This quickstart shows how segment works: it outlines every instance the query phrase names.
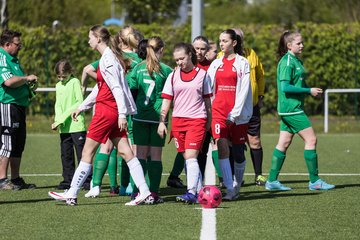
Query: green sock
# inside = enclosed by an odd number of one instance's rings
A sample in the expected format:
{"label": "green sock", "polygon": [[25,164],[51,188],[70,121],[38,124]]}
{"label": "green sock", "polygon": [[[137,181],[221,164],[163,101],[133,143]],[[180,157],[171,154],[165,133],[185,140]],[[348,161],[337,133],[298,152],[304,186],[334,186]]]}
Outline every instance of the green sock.
{"label": "green sock", "polygon": [[159,190],[162,176],[163,166],[161,161],[156,161],[152,160],[148,166],[148,174],[150,181],[150,188],[149,186],[150,192],[160,193],[159,192]]}
{"label": "green sock", "polygon": [[101,186],[103,177],[106,171],[108,164],[109,159],[109,155],[102,153],[97,153],[95,157],[93,173],[92,180],[92,185],[95,186]]}
{"label": "green sock", "polygon": [[[141,164],[144,174],[145,176],[147,173],[147,164],[146,160],[142,159],[138,159]],[[133,193],[135,193],[139,192],[138,188],[137,187],[134,183],[131,177],[131,181],[132,183],[130,184],[133,184]]]}
{"label": "green sock", "polygon": [[318,162],[316,150],[304,150],[304,156],[308,171],[310,180],[312,184],[313,183],[315,182],[319,179],[318,172]]}
{"label": "green sock", "polygon": [[110,155],[109,162],[107,170],[109,175],[110,185],[110,187],[117,187],[117,149],[115,148],[114,147]]}
{"label": "green sock", "polygon": [[268,181],[271,182],[277,180],[279,174],[285,159],[286,155],[285,153],[275,148],[274,152],[273,153],[271,165]]}
{"label": "green sock", "polygon": [[181,173],[183,170],[185,162],[184,158],[182,153],[177,153],[174,163],[173,168],[170,174],[170,176],[174,176],[178,177]]}
{"label": "green sock", "polygon": [[214,150],[213,152],[212,150],[212,157],[215,169],[216,169],[216,172],[219,178],[223,177],[222,176],[221,170],[219,165],[218,150]]}
{"label": "green sock", "polygon": [[125,187],[126,189],[130,182],[130,172],[128,167],[125,161],[126,160],[124,160],[120,157],[119,156],[119,160],[121,167],[121,172],[120,170],[121,174],[120,178],[121,180],[121,186]]}

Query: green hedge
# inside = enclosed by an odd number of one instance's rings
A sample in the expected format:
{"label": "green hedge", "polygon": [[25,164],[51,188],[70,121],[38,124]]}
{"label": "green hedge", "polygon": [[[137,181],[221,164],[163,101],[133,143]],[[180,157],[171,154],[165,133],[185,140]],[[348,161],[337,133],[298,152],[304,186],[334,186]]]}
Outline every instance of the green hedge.
{"label": "green hedge", "polygon": [[[309,86],[316,86],[324,89],[339,88],[360,88],[359,72],[360,62],[359,58],[360,52],[360,27],[359,23],[347,24],[337,24],[333,25],[325,24],[299,23],[292,29],[297,29],[302,33],[305,47],[302,58],[308,73],[307,82]],[[9,26],[22,32],[23,49],[19,55],[20,60],[26,73],[39,75],[40,87],[54,87],[57,80],[53,71],[55,63],[62,58],[69,58],[76,70],[76,75],[80,78],[82,68],[99,57],[98,53],[91,50],[88,45],[88,26],[76,29],[61,29],[53,33],[50,28],[42,27],[28,29],[17,25]],[[265,101],[264,113],[274,113],[276,109],[276,67],[277,63],[275,53],[279,37],[283,31],[283,27],[275,25],[239,25],[245,33],[245,46],[254,48],[264,65],[267,91]],[[177,28],[170,26],[163,26],[158,24],[150,25],[134,25],[147,37],[157,35],[162,37],[167,46],[163,60],[170,66],[174,66],[171,53],[172,46],[179,41],[191,42],[191,29],[188,25]],[[352,115],[359,112],[359,95],[353,94],[331,94],[330,113],[338,115]],[[54,94],[39,93],[33,105],[29,108],[30,114],[43,113],[47,112],[50,116],[53,112]],[[310,114],[323,114],[323,99],[314,99],[310,97],[306,99],[306,111]],[[217,40],[220,32],[232,26],[209,25],[204,27],[204,35],[213,40]],[[120,29],[112,26],[111,32],[115,33]]]}

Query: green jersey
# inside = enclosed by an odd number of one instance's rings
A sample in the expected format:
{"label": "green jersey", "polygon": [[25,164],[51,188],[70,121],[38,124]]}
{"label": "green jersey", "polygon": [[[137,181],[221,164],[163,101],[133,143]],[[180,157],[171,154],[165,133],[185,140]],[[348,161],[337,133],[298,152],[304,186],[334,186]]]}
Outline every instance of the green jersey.
{"label": "green jersey", "polygon": [[305,82],[305,70],[301,61],[297,57],[292,54],[288,52],[281,58],[278,64],[277,71],[277,79],[278,97],[278,101],[277,110],[280,115],[292,115],[302,113],[304,108],[304,99],[307,93],[286,93],[282,91],[281,84],[282,81],[289,81],[289,84],[301,88],[306,88],[307,86]]}
{"label": "green jersey", "polygon": [[29,85],[25,84],[15,88],[5,86],[4,82],[14,76],[25,76],[25,75],[20,65],[19,61],[16,57],[12,56],[2,48],[0,48],[0,73],[1,71],[0,79],[0,102],[5,104],[11,103],[16,104],[20,106],[28,106],[30,102],[30,97],[31,97]]}
{"label": "green jersey", "polygon": [[71,117],[71,113],[75,111],[83,101],[83,96],[81,90],[81,85],[79,80],[75,77],[71,77],[67,80],[59,81],[56,85],[56,91],[55,114],[55,125],[59,127],[59,133],[68,133],[81,132],[86,130],[85,125],[84,114],[82,113],[77,117],[78,121],[73,121]]}
{"label": "green jersey", "polygon": [[145,60],[135,67],[129,75],[131,82],[130,88],[134,89],[138,89],[138,93],[136,101],[137,113],[134,117],[133,121],[152,122],[156,123],[159,121],[162,102],[161,94],[165,83],[168,76],[172,71],[170,67],[160,62],[160,73],[153,72],[153,77],[150,76],[147,69]]}
{"label": "green jersey", "polygon": [[101,60],[97,60],[97,61],[92,62],[90,65],[96,70],[98,69],[99,61]]}
{"label": "green jersey", "polygon": [[124,59],[125,58],[130,60],[130,68],[129,68],[125,77],[129,84],[130,85],[132,85],[131,80],[129,76],[137,64],[138,64],[143,60],[136,54],[138,53],[132,52],[123,52]]}

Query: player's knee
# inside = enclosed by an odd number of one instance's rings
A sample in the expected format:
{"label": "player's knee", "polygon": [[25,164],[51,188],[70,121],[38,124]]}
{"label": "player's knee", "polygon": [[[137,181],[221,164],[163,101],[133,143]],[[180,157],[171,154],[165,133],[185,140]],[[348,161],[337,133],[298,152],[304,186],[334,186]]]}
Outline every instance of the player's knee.
{"label": "player's knee", "polygon": [[232,147],[232,151],[233,157],[235,162],[240,163],[244,162],[245,160],[245,155],[246,145],[244,144],[234,144]]}

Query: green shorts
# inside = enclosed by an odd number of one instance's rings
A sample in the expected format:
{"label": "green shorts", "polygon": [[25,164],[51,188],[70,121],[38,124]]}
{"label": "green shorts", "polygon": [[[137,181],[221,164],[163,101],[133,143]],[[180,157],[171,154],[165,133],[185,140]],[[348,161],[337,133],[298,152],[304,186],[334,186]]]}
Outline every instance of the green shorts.
{"label": "green shorts", "polygon": [[137,145],[147,146],[162,147],[165,145],[165,140],[166,140],[165,136],[163,139],[157,134],[158,124],[154,123],[150,123],[135,121],[133,121],[133,131],[134,143]]}
{"label": "green shorts", "polygon": [[297,133],[300,131],[309,127],[311,127],[311,123],[305,113],[299,113],[301,114],[289,115],[283,116],[285,115],[280,116],[281,118],[280,127],[280,131],[286,131],[290,133]]}
{"label": "green shorts", "polygon": [[133,122],[132,117],[131,115],[127,115],[126,117],[128,125],[128,129],[127,134],[128,132],[128,137],[132,145],[134,144],[133,129]]}

